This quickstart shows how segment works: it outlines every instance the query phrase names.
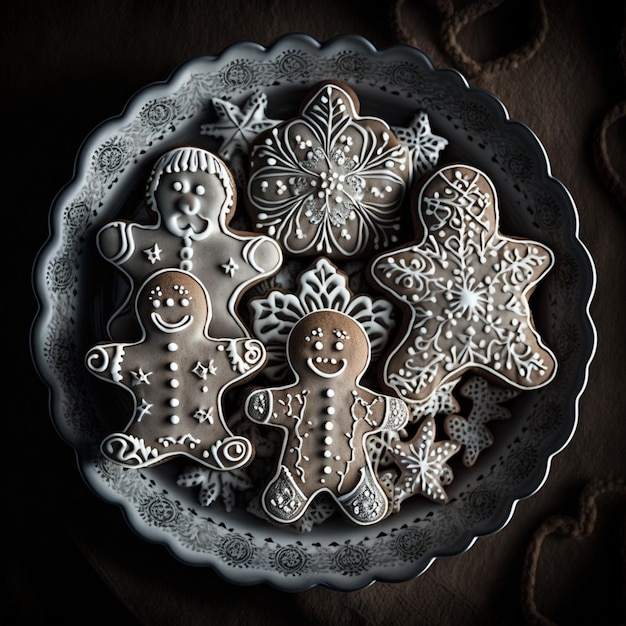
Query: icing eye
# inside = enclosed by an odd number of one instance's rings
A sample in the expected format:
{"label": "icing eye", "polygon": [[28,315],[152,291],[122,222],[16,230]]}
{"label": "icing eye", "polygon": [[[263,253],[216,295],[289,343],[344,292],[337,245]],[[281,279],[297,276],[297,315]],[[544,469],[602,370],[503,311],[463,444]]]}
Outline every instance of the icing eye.
{"label": "icing eye", "polygon": [[316,341],[314,345],[315,350],[319,350],[318,351],[322,350],[324,346],[322,341]]}
{"label": "icing eye", "polygon": [[156,300],[156,299],[152,301],[152,305],[155,309],[159,308],[161,304],[160,300]]}
{"label": "icing eye", "polygon": [[183,186],[181,182],[179,181],[175,181],[172,186],[174,190],[175,191],[180,192],[183,190]]}
{"label": "icing eye", "polygon": [[202,196],[206,194],[205,193],[206,191],[204,186],[200,185],[198,185],[195,190],[196,195]]}
{"label": "icing eye", "polygon": [[188,307],[190,303],[189,299],[185,298],[181,298],[181,299],[179,302],[180,306],[184,307]]}
{"label": "icing eye", "polygon": [[335,350],[340,351],[342,351],[344,348],[344,343],[340,341],[337,341],[334,345]]}
{"label": "icing eye", "polygon": [[175,305],[175,302],[173,298],[167,298],[164,305],[170,307]]}

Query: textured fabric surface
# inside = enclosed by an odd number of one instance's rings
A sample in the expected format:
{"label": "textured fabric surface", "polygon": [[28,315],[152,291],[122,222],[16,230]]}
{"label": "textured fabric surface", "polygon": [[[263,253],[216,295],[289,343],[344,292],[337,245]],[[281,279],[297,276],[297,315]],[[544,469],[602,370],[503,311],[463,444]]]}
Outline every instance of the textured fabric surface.
{"label": "textured fabric surface", "polygon": [[[4,299],[11,301],[16,290],[27,311],[9,311],[19,327],[10,331],[17,356],[10,359],[8,434],[4,459],[4,517],[9,526],[3,535],[5,585],[10,597],[10,624],[85,624],[93,614],[120,624],[170,625],[403,624],[625,623],[626,617],[626,498],[621,480],[626,476],[626,422],[624,308],[626,300],[626,112],[625,18],[622,1],[452,1],[318,0],[312,4],[292,0],[151,2],[108,0],[51,3],[38,0],[7,0],[0,9],[0,42],[2,58],[2,119],[6,135],[2,173],[7,244],[12,281]],[[509,524],[498,534],[480,539],[463,555],[439,559],[420,578],[400,584],[376,584],[359,592],[343,593],[321,588],[291,595],[265,586],[236,587],[206,569],[187,566],[130,532],[119,509],[100,501],[81,480],[72,450],[59,439],[48,416],[47,393],[32,367],[27,335],[37,307],[29,286],[32,263],[47,234],[47,213],[56,193],[72,178],[73,161],[83,139],[98,123],[121,112],[128,98],[149,83],[166,79],[179,64],[193,56],[216,54],[233,42],[249,40],[267,44],[288,32],[305,32],[320,40],[347,33],[360,33],[379,48],[402,41],[422,49],[437,67],[455,67],[465,72],[473,86],[487,88],[504,102],[511,117],[531,127],[545,146],[553,173],[570,190],[580,214],[580,235],[597,265],[598,281],[592,312],[598,331],[598,348],[582,403],[578,429],[568,446],[554,458],[548,478],[539,492],[518,504]]]}

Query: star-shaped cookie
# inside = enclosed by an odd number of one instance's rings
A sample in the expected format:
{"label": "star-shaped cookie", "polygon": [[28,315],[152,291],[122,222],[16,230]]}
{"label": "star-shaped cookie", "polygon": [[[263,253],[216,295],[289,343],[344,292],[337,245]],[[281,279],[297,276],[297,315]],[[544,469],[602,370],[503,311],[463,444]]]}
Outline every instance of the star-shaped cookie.
{"label": "star-shaped cookie", "polygon": [[461,385],[459,391],[460,395],[472,401],[472,407],[467,417],[459,414],[452,414],[445,417],[444,424],[444,430],[449,437],[463,445],[465,449],[462,456],[463,464],[467,467],[473,466],[481,452],[493,444],[494,438],[491,432],[486,426],[488,422],[509,419],[512,413],[501,404],[515,397],[521,393],[516,389],[492,385],[485,379],[479,376],[473,376]]}
{"label": "star-shaped cookie", "polygon": [[418,214],[416,243],[376,256],[371,265],[371,276],[376,284],[402,303],[405,315],[405,329],[383,365],[383,382],[408,401],[421,401],[430,396],[440,385],[456,378],[469,369],[483,371],[519,389],[539,388],[552,380],[556,371],[556,358],[544,344],[535,327],[529,303],[531,293],[553,264],[553,252],[538,242],[504,236],[499,231],[499,211],[494,186],[484,173],[474,167],[453,164],[444,166],[429,176],[419,192],[415,208]]}
{"label": "star-shaped cookie", "polygon": [[246,153],[254,139],[261,132],[277,125],[279,121],[266,117],[266,108],[268,103],[267,96],[263,91],[253,94],[241,107],[234,103],[217,97],[211,100],[217,116],[217,121],[203,124],[201,128],[201,134],[207,135],[221,139],[222,143],[217,151],[224,160],[228,161],[238,152]]}
{"label": "star-shaped cookie", "polygon": [[444,503],[448,501],[448,497],[444,487],[450,484],[453,479],[453,473],[447,462],[460,448],[460,444],[450,440],[436,441],[436,425],[434,417],[429,417],[422,423],[414,436],[406,441],[398,441],[389,446],[392,460],[398,466],[400,473],[394,485],[394,509],[398,510],[401,502],[412,496],[420,494],[436,502]]}

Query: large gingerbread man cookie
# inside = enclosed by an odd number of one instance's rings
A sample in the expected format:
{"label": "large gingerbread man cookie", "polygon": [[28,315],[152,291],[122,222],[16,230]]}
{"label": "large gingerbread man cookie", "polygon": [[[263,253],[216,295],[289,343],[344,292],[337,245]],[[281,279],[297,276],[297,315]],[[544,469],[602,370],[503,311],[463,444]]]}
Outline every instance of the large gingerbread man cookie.
{"label": "large gingerbread man cookie", "polygon": [[333,81],[327,81],[316,86],[305,100],[298,116],[258,135],[253,142],[246,202],[255,229],[265,232],[276,239],[290,255],[305,256],[323,255],[332,259],[361,258],[396,242],[400,225],[400,207],[406,190],[411,168],[410,154],[384,120],[377,118],[359,116],[359,98],[349,86]]}
{"label": "large gingerbread man cookie", "polygon": [[376,284],[400,302],[405,312],[405,328],[383,366],[383,382],[408,401],[425,400],[441,386],[469,370],[475,370],[521,390],[541,387],[551,381],[556,372],[556,360],[536,330],[529,302],[529,296],[554,263],[552,252],[538,242],[504,236],[499,231],[499,213],[495,188],[484,173],[468,165],[446,165],[430,175],[419,191],[416,208],[419,218],[416,243],[380,255],[372,261],[371,274]]}
{"label": "large gingerbread man cookie", "polygon": [[226,424],[223,408],[224,395],[231,386],[244,382],[261,369],[265,361],[265,349],[259,341],[251,338],[233,339],[213,339],[207,333],[211,312],[210,302],[204,288],[192,274],[179,270],[161,270],[149,278],[139,290],[136,300],[136,310],[144,337],[137,343],[102,343],[91,348],[86,355],[86,367],[99,378],[114,383],[132,394],[134,408],[128,425],[124,431],[111,434],[101,443],[101,450],[106,457],[127,467],[140,467],[157,464],[177,455],[189,457],[212,469],[225,470],[243,467],[252,460],[253,450],[249,439],[233,434]]}
{"label": "large gingerbread man cookie", "polygon": [[370,346],[366,333],[359,323],[347,315],[335,310],[320,310],[308,314],[295,324],[290,333],[287,344],[288,360],[297,380],[292,384],[254,391],[246,398],[244,408],[246,414],[252,421],[283,429],[284,441],[275,473],[261,496],[262,505],[269,518],[279,523],[290,523],[300,519],[316,494],[329,493],[347,518],[359,525],[373,524],[384,518],[388,511],[388,499],[377,479],[366,451],[366,436],[373,433],[403,428],[408,419],[408,408],[402,400],[377,393],[361,386],[359,381],[370,363]]}
{"label": "large gingerbread man cookie", "polygon": [[[282,264],[282,253],[277,243],[269,237],[233,230],[228,226],[235,212],[235,187],[230,173],[222,161],[212,153],[194,147],[181,147],[165,153],[154,166],[147,188],[148,206],[156,213],[156,224],[116,221],[105,225],[98,234],[98,248],[102,255],[126,274],[134,290],[151,274],[159,269],[172,268],[193,272],[210,292],[213,312],[209,333],[215,337],[240,337],[249,335],[236,310],[242,294],[255,284],[276,272]],[[133,290],[111,323],[113,330],[122,324],[122,309],[132,316],[129,306],[134,294]],[[119,334],[112,330],[112,336]]]}

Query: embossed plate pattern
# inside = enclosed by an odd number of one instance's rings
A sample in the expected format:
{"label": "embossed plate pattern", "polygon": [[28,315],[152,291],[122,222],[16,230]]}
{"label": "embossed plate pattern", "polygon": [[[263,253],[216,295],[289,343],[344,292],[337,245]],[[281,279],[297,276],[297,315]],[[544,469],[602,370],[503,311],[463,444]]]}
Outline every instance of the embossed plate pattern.
{"label": "embossed plate pattern", "polygon": [[[404,581],[421,574],[437,556],[461,554],[478,538],[498,531],[508,522],[518,500],[532,495],[546,480],[551,458],[566,445],[576,429],[579,399],[587,381],[587,371],[595,349],[595,330],[588,311],[595,284],[594,266],[578,235],[578,215],[567,189],[551,175],[548,160],[539,140],[526,126],[510,119],[502,103],[490,93],[472,88],[456,71],[435,69],[424,55],[411,47],[395,46],[379,51],[361,37],[341,37],[323,44],[303,35],[290,35],[265,48],[251,42],[234,45],[216,57],[199,57],[181,66],[166,82],[149,86],[132,98],[122,115],[96,128],[80,150],[75,177],[60,193],[51,210],[51,233],[34,266],[34,284],[40,307],[32,331],[33,356],[39,373],[50,388],[52,419],[61,437],[76,450],[83,479],[105,500],[122,506],[130,525],[144,538],[164,544],[185,563],[212,567],[230,581],[242,584],[265,583],[293,592],[321,584],[341,590],[355,590],[376,581]],[[457,159],[483,169],[499,191],[503,232],[541,241],[554,251],[557,264],[533,296],[537,324],[560,362],[556,378],[548,387],[522,394],[511,403],[513,418],[493,429],[497,442],[447,488],[450,502],[441,506],[418,496],[405,502],[400,512],[371,528],[354,527],[335,517],[303,534],[271,525],[242,509],[228,513],[219,502],[206,508],[199,505],[195,491],[177,486],[175,470],[166,464],[147,470],[126,470],[101,458],[97,446],[107,431],[107,411],[116,407],[82,365],[86,348],[104,337],[105,314],[115,296],[115,280],[93,281],[93,272],[103,270],[94,245],[96,231],[105,223],[120,216],[137,218],[149,169],[164,150],[186,144],[216,150],[220,141],[200,132],[201,125],[215,120],[210,98],[219,97],[240,105],[260,90],[267,95],[269,117],[282,120],[294,115],[302,97],[314,83],[330,77],[348,82],[360,96],[362,114],[382,117],[391,125],[406,126],[419,110],[427,112],[433,131],[448,140],[447,160]]]}

